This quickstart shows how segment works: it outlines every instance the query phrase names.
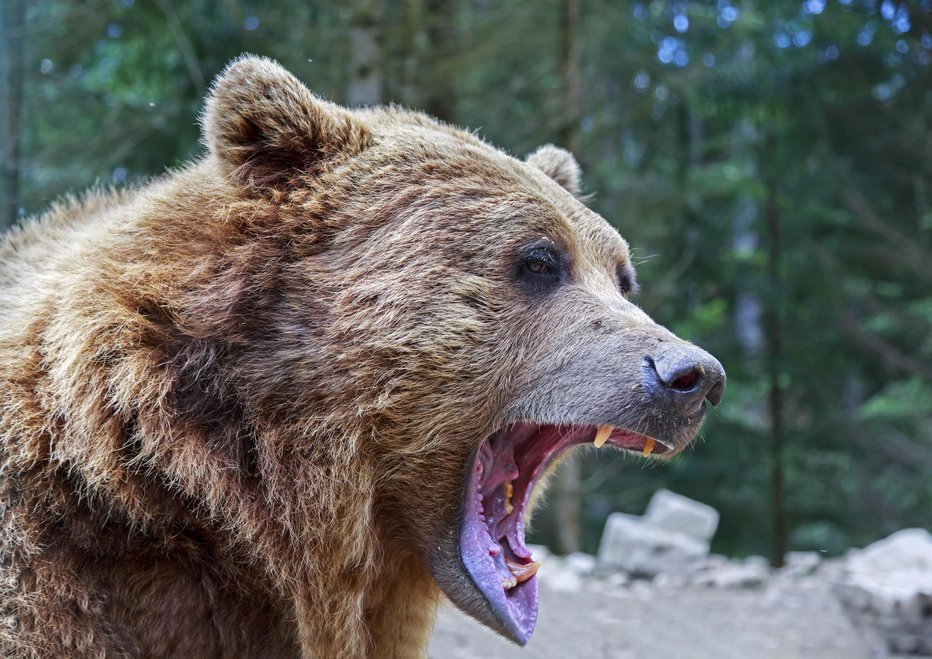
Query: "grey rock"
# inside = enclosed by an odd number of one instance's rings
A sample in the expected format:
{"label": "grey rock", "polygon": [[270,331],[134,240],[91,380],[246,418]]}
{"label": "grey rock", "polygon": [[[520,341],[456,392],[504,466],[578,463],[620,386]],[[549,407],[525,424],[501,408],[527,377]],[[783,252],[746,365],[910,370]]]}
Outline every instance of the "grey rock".
{"label": "grey rock", "polygon": [[876,574],[900,570],[915,570],[932,572],[932,534],[920,527],[901,530],[860,550],[852,551],[846,563],[846,569],[851,572],[859,572]]}
{"label": "grey rock", "polygon": [[764,585],[770,576],[769,567],[756,562],[734,563],[723,566],[717,567],[699,575],[695,579],[696,584],[719,588],[758,588]]}
{"label": "grey rock", "polygon": [[740,560],[744,565],[753,566],[767,570],[769,570],[770,564],[769,560],[762,556],[756,555],[752,555]]}
{"label": "grey rock", "polygon": [[799,577],[811,575],[818,569],[822,561],[820,554],[814,551],[798,551],[796,552],[789,552],[785,555],[784,566],[781,570],[782,574],[793,577]]}
{"label": "grey rock", "polygon": [[610,586],[617,588],[622,588],[628,586],[632,579],[624,572],[615,572],[608,575],[605,580]]}
{"label": "grey rock", "polygon": [[905,529],[873,544],[862,550],[851,552],[845,562],[844,569],[835,586],[835,592],[857,624],[869,625],[879,632],[891,651],[932,657],[932,535],[922,529]]}
{"label": "grey rock", "polygon": [[692,583],[691,577],[685,573],[675,572],[666,572],[658,574],[654,579],[653,584],[659,588],[684,588],[688,586]]}
{"label": "grey rock", "polygon": [[538,570],[538,579],[542,586],[553,591],[562,592],[571,592],[575,593],[583,590],[585,583],[584,579],[578,574],[565,568],[560,561],[554,561],[552,560]]}
{"label": "grey rock", "polygon": [[634,575],[653,576],[663,572],[688,572],[696,570],[702,563],[709,551],[709,542],[697,538],[648,523],[645,518],[621,513],[613,513],[607,520],[599,548],[598,561],[600,567],[622,569]]}
{"label": "grey rock", "polygon": [[705,542],[709,542],[715,534],[719,521],[719,512],[712,507],[665,489],[660,489],[654,494],[649,503],[644,516],[645,521],[655,526],[672,531],[688,535]]}
{"label": "grey rock", "polygon": [[720,554],[710,554],[705,559],[700,569],[707,570],[714,569],[714,568],[730,564],[732,559]]}
{"label": "grey rock", "polygon": [[565,568],[576,574],[583,576],[587,576],[592,574],[596,567],[596,558],[592,555],[581,552],[573,552],[565,557],[564,562]]}

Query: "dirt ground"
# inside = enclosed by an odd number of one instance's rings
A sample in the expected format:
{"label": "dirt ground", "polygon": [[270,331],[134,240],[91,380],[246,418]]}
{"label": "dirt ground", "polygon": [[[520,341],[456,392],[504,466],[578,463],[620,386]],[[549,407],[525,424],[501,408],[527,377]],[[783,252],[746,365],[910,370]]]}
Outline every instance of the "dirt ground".
{"label": "dirt ground", "polygon": [[542,585],[539,622],[534,636],[526,648],[519,649],[447,604],[439,617],[428,655],[433,659],[507,658],[522,659],[562,659],[580,657],[595,659],[877,659],[888,657],[870,631],[854,629],[823,579],[810,578],[793,581],[774,581],[759,589],[716,589],[700,586],[655,586],[644,582],[622,587],[589,582],[577,588],[556,590]]}

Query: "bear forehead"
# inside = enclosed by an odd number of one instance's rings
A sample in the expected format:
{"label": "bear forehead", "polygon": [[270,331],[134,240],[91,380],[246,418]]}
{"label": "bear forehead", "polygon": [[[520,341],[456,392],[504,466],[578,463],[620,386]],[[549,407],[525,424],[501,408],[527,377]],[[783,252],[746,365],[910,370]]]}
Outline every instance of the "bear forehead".
{"label": "bear forehead", "polygon": [[367,118],[373,134],[373,141],[369,148],[375,158],[405,174],[405,180],[440,181],[448,184],[437,193],[460,187],[470,194],[484,197],[493,211],[498,207],[508,229],[549,239],[571,252],[577,259],[594,261],[599,266],[615,267],[630,260],[628,244],[614,227],[540,170],[504,152],[471,133],[435,120],[420,113],[394,108],[358,111]]}

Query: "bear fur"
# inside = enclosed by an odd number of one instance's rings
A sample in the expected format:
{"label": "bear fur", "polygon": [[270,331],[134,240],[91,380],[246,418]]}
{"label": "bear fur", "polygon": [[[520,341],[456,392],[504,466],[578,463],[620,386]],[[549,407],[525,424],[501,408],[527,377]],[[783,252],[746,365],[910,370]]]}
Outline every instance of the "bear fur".
{"label": "bear fur", "polygon": [[[234,61],[214,83],[202,119],[206,156],[138,189],[93,192],[59,203],[0,242],[0,459],[2,534],[0,647],[5,657],[318,657],[409,656],[424,653],[441,591],[440,551],[458,515],[466,465],[478,443],[518,412],[569,420],[574,405],[551,375],[595,332],[622,331],[649,346],[676,340],[619,293],[616,272],[634,283],[626,245],[614,229],[578,201],[579,169],[568,152],[546,146],[522,163],[465,132],[398,108],[347,110],[321,99],[270,59],[247,56]],[[513,283],[512,250],[521,240],[540,234],[569,247],[576,278],[571,291],[546,303]],[[641,346],[617,357],[640,359]],[[581,387],[604,386],[596,367],[594,381]]]}

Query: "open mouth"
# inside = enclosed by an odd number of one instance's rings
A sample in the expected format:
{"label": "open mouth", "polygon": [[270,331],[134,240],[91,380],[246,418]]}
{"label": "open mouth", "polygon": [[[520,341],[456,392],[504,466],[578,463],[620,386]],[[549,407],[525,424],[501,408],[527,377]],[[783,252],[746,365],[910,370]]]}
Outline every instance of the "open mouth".
{"label": "open mouth", "polygon": [[645,455],[670,453],[672,449],[660,441],[635,432],[610,426],[555,426],[523,422],[500,429],[482,443],[473,460],[467,483],[459,540],[460,556],[469,577],[487,601],[491,614],[504,634],[520,645],[526,644],[535,627],[538,609],[538,593],[536,575],[540,563],[534,560],[525,544],[524,531],[524,513],[536,482],[560,453],[574,445],[592,442],[597,448],[606,444]]}

